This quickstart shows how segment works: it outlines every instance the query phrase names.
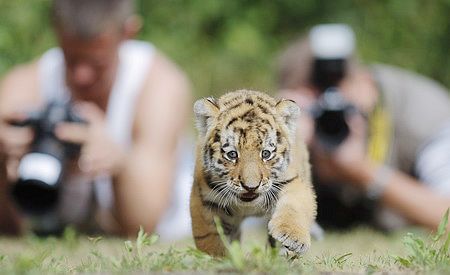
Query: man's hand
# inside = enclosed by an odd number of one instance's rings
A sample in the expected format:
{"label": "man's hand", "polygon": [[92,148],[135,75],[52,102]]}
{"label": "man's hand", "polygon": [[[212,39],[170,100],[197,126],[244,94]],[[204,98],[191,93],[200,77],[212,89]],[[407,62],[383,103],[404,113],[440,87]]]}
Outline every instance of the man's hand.
{"label": "man's hand", "polygon": [[20,159],[29,149],[34,137],[34,133],[30,127],[23,127],[13,126],[12,123],[17,122],[22,122],[27,118],[25,113],[15,112],[16,113],[0,114],[0,153],[5,155],[9,159]]}
{"label": "man's hand", "polygon": [[30,146],[34,138],[34,131],[29,127],[23,127],[13,126],[12,123],[18,123],[24,121],[28,116],[23,112],[12,112],[10,113],[4,113],[0,114],[0,160],[4,162],[2,165],[6,165],[8,181],[14,181],[17,176],[17,170],[20,159],[30,150]]}
{"label": "man's hand", "polygon": [[347,121],[350,131],[349,135],[345,141],[334,151],[328,152],[323,149],[317,141],[312,142],[311,155],[315,167],[321,180],[325,182],[348,182],[362,188],[365,183],[367,176],[365,172],[371,164],[367,155],[367,123],[361,114],[354,114]]}
{"label": "man's hand", "polygon": [[79,168],[83,172],[94,176],[106,173],[115,176],[122,168],[126,157],[123,149],[114,141],[108,132],[105,119],[105,115],[102,110],[93,103],[84,102],[77,104],[76,109],[80,116],[86,120],[87,124],[75,123],[62,123],[57,126],[55,133],[58,138],[63,141],[82,145],[82,148],[78,163]]}

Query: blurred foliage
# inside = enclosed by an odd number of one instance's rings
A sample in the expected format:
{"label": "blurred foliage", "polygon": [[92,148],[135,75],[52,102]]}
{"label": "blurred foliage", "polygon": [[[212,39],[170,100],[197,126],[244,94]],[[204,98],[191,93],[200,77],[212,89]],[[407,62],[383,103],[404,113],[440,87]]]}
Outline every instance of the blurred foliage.
{"label": "blurred foliage", "polygon": [[[357,34],[359,55],[365,63],[382,62],[401,66],[424,74],[440,81],[446,86],[450,88],[450,57],[449,53],[450,39],[450,0],[381,0],[377,1],[363,0],[276,0],[138,0],[138,10],[144,20],[144,26],[139,38],[153,42],[156,46],[173,59],[188,73],[194,85],[196,97],[212,94],[218,95],[226,91],[238,88],[250,88],[272,91],[275,87],[274,75],[276,58],[286,45],[314,24],[328,22],[339,22],[351,24]],[[37,57],[44,51],[55,44],[48,17],[49,0],[0,0],[0,74],[4,74],[11,66]]]}

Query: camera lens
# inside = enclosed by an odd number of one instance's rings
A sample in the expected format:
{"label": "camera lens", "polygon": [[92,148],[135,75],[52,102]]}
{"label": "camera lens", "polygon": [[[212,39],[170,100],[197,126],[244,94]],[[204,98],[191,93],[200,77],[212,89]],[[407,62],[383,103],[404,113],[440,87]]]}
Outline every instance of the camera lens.
{"label": "camera lens", "polygon": [[24,180],[19,182],[13,186],[12,193],[15,198],[17,203],[20,207],[23,212],[32,215],[41,215],[46,213],[55,208],[58,201],[58,189],[48,185],[44,182],[37,180]]}
{"label": "camera lens", "polygon": [[316,132],[320,141],[322,142],[322,144],[329,148],[335,148],[345,140],[349,133],[349,129],[345,119],[345,114],[344,110],[325,110],[316,120]]}
{"label": "camera lens", "polygon": [[325,149],[332,151],[342,143],[346,139],[350,132],[346,117],[356,111],[355,107],[344,99],[339,90],[335,88],[328,88],[322,95],[312,110],[312,115],[315,120],[315,131],[319,141]]}
{"label": "camera lens", "polygon": [[48,154],[34,152],[26,155],[21,160],[18,171],[19,174],[19,178],[17,182],[13,187],[12,194],[21,210],[25,213],[31,215],[40,215],[54,208],[56,205],[58,198],[59,183],[62,171],[62,166],[60,161],[55,157]]}

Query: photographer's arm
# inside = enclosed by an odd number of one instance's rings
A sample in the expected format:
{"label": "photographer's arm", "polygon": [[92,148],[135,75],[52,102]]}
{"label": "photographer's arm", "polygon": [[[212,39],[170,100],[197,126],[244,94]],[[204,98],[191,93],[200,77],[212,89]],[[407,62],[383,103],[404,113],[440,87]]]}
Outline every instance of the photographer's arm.
{"label": "photographer's arm", "polygon": [[[424,226],[430,229],[435,230],[439,224],[445,212],[450,206],[450,198],[446,196],[437,193],[432,190],[423,183],[397,170],[392,170],[386,179],[386,184],[380,198],[381,203],[398,213],[410,221],[419,225]],[[360,167],[354,167],[360,171],[355,173],[355,182],[359,182],[363,188],[367,188],[370,183],[372,183],[380,168],[368,161],[361,163]],[[450,229],[450,225],[447,227]]]}
{"label": "photographer's arm", "polygon": [[0,234],[4,233],[9,234],[20,234],[23,230],[22,220],[14,206],[9,195],[9,188],[10,184],[9,180],[12,176],[8,171],[7,164],[18,160],[27,150],[29,145],[32,141],[33,135],[30,129],[13,127],[9,125],[10,121],[23,119],[23,113],[30,109],[34,109],[41,101],[37,89],[37,68],[36,64],[19,66],[10,72],[1,80],[0,87],[0,207]]}
{"label": "photographer's arm", "polygon": [[[411,222],[432,229],[436,229],[439,224],[446,209],[450,207],[450,198],[436,192],[424,183],[417,180],[398,170],[389,167],[389,171],[380,177],[380,173],[383,173],[379,165],[376,165],[366,157],[365,148],[365,138],[364,121],[356,117],[350,121],[351,133],[345,142],[332,154],[328,155],[320,151],[320,148],[315,147],[314,154],[316,168],[323,177],[336,180],[343,182],[348,182],[363,190],[370,189],[369,185],[382,181],[384,187],[381,191],[379,199],[381,203],[407,219]],[[450,165],[450,162],[445,165]]]}
{"label": "photographer's arm", "polygon": [[0,203],[1,207],[0,214],[0,234],[4,234],[13,235],[19,234],[22,230],[21,221],[17,212],[14,208],[12,204],[11,200],[8,195],[8,187],[9,185],[7,181],[6,162],[4,158],[0,160]]}
{"label": "photographer's arm", "polygon": [[436,228],[445,210],[450,207],[450,153],[450,123],[437,134],[433,136],[425,146],[418,152],[415,164],[415,171],[421,182],[397,172],[392,175],[392,179],[388,184],[383,197],[383,201],[387,204],[398,209],[402,209],[406,216],[411,216],[411,220],[431,228]]}
{"label": "photographer's arm", "polygon": [[114,185],[116,215],[119,223],[126,234],[131,235],[135,234],[141,224],[147,232],[152,232],[169,204],[176,171],[176,147],[178,139],[182,135],[185,128],[186,119],[189,118],[190,94],[189,84],[184,75],[176,67],[159,54],[154,61],[148,81],[147,87],[139,101],[137,108],[134,136],[134,144],[125,164],[123,171],[116,178]]}

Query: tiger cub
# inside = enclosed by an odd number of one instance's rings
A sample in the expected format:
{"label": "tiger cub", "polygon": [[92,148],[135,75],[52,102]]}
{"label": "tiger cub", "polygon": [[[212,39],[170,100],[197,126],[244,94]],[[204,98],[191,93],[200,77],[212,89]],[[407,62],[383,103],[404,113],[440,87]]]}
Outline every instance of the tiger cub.
{"label": "tiger cub", "polygon": [[214,216],[219,217],[225,233],[231,240],[240,238],[239,226],[243,219],[249,216],[265,217],[268,222],[269,238],[277,240],[291,252],[304,253],[310,247],[310,229],[316,217],[316,201],[311,182],[309,159],[306,147],[301,138],[297,135],[296,126],[299,108],[292,100],[276,100],[268,95],[257,91],[240,90],[226,94],[218,99],[210,98],[201,99],[195,102],[194,109],[199,136],[197,145],[195,174],[190,200],[190,207],[193,235],[197,248],[211,255],[222,256],[226,252],[215,225]]}

